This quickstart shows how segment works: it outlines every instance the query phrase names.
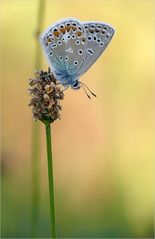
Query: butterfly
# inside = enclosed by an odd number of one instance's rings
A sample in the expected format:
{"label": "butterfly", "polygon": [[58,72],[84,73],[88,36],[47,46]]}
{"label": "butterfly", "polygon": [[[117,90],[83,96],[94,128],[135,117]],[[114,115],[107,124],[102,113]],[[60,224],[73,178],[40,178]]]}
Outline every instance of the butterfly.
{"label": "butterfly", "polygon": [[80,20],[73,18],[68,18],[59,21],[52,25],[47,28],[40,36],[40,41],[41,45],[49,63],[49,65],[56,79],[66,88],[70,87],[73,89],[78,89],[84,85],[88,88],[84,83],[79,80],[79,79],[94,63],[99,57],[105,49],[111,40],[114,34],[114,29],[109,25],[105,23],[95,21],[81,22]]}

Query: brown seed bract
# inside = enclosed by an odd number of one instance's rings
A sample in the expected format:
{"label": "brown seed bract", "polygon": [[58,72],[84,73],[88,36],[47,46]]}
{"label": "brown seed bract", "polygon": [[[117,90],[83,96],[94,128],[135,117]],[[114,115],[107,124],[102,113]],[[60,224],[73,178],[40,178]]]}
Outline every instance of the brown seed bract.
{"label": "brown seed bract", "polygon": [[45,123],[47,121],[53,122],[55,120],[59,118],[60,120],[60,113],[59,113],[61,109],[60,100],[63,100],[64,96],[64,93],[63,93],[58,85],[57,81],[52,73],[49,68],[48,72],[41,71],[43,70],[37,71],[35,73],[35,78],[29,80],[29,84],[31,88],[29,90],[31,97],[32,97],[29,106],[31,106],[34,119],[36,120],[40,120]]}

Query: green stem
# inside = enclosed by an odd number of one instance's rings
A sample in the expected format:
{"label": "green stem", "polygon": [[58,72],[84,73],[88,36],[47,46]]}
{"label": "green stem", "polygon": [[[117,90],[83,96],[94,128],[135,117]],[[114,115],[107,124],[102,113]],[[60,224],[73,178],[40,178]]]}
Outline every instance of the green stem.
{"label": "green stem", "polygon": [[[32,129],[32,237],[34,238],[39,236],[37,236],[39,217],[39,190],[40,180],[39,182],[40,175],[39,171],[40,171],[39,163],[40,151],[40,127],[39,123],[33,122]],[[36,43],[35,56],[35,60],[34,69],[40,69],[42,64],[41,59],[42,59],[41,54],[41,48],[38,41],[38,36],[42,30],[43,26],[44,15],[45,9],[45,0],[40,0],[38,3],[38,10],[37,23],[37,27],[35,37]]]}
{"label": "green stem", "polygon": [[40,151],[38,146],[40,145],[40,128],[38,122],[34,124],[33,125],[32,143],[32,236],[33,238],[37,236],[37,232],[39,216],[39,167],[39,157]]}
{"label": "green stem", "polygon": [[42,63],[42,59],[41,55],[42,55],[41,47],[39,43],[39,39],[38,38],[40,34],[41,33],[43,28],[43,24],[45,9],[45,4],[46,0],[40,0],[39,2],[38,9],[37,24],[37,28],[35,33],[36,45],[35,60],[35,69],[37,69],[41,68]]}
{"label": "green stem", "polygon": [[51,230],[52,238],[56,238],[56,234],[55,217],[55,213],[54,196],[54,188],[53,171],[52,154],[51,137],[51,129],[50,124],[49,122],[45,124],[46,130],[46,136],[47,148],[47,152],[48,168],[48,173],[49,189],[49,193],[50,209],[51,226]]}

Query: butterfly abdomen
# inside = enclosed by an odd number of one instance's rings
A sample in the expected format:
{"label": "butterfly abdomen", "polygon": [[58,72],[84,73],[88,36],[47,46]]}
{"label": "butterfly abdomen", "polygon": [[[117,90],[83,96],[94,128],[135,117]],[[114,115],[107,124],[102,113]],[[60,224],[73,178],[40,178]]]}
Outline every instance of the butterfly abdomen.
{"label": "butterfly abdomen", "polygon": [[61,71],[59,70],[60,71],[55,71],[54,73],[57,80],[63,84],[61,85],[69,85],[71,86],[75,83],[76,79],[72,76],[74,75],[70,73],[65,69]]}

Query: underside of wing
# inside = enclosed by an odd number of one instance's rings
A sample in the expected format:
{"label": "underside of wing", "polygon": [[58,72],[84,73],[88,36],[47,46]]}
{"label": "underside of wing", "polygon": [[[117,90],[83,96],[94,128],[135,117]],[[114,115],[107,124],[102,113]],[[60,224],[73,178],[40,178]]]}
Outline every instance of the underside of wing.
{"label": "underside of wing", "polygon": [[84,47],[84,61],[79,67],[78,75],[80,76],[81,75],[87,71],[99,57],[103,52],[111,40],[113,36],[114,32],[114,30],[112,27],[105,23],[95,22],[87,22],[83,24],[85,30],[86,38],[86,43]]}
{"label": "underside of wing", "polygon": [[64,77],[66,73],[66,79],[67,77],[67,73],[69,76],[69,74],[73,76],[74,72],[76,72],[76,68],[78,67],[79,62],[82,62],[82,55],[84,47],[86,43],[85,32],[84,27],[80,21],[76,19],[72,18],[70,19],[65,19],[56,23],[48,28],[40,37],[40,41],[46,55],[48,59],[49,63],[50,66],[55,73],[59,73],[61,76],[61,72]]}

